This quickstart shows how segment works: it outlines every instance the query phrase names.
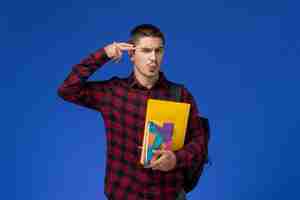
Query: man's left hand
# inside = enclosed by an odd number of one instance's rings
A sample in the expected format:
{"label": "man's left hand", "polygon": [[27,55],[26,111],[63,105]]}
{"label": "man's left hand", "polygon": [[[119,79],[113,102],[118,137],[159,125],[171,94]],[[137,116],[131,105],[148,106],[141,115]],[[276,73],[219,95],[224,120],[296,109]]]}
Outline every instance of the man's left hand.
{"label": "man's left hand", "polygon": [[167,150],[157,150],[156,149],[155,154],[157,154],[159,158],[156,160],[151,160],[149,168],[151,168],[154,170],[169,171],[175,168],[176,164],[176,156],[173,151]]}

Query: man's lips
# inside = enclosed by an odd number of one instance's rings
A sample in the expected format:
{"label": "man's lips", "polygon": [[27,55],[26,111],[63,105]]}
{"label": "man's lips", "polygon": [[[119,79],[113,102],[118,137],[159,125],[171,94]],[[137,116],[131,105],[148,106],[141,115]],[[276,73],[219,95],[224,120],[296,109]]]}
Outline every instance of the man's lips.
{"label": "man's lips", "polygon": [[149,66],[149,70],[153,72],[157,70],[158,67],[155,65],[153,66]]}
{"label": "man's lips", "polygon": [[157,66],[157,64],[148,64],[148,66],[152,68],[156,68]]}

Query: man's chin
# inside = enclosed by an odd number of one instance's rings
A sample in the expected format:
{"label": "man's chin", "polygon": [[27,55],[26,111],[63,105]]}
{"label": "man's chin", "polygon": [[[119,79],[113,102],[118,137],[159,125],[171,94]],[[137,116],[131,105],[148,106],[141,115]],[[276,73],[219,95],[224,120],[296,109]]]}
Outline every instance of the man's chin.
{"label": "man's chin", "polygon": [[147,77],[152,78],[154,78],[158,76],[159,72],[160,71],[149,71],[146,73]]}

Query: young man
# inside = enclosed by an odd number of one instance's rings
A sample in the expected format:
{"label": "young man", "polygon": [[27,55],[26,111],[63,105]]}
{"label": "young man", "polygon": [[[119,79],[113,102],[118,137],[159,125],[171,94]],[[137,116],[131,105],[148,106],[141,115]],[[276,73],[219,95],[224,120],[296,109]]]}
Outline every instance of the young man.
{"label": "young man", "polygon": [[[105,185],[105,193],[108,199],[113,200],[138,200],[142,199],[157,200],[166,200],[185,199],[185,194],[183,188],[184,171],[189,169],[195,163],[199,163],[202,161],[204,152],[204,140],[203,131],[199,123],[197,107],[192,96],[185,87],[181,86],[181,101],[191,104],[191,107],[184,147],[176,152],[170,151],[161,151],[156,153],[161,154],[159,159],[152,162],[149,168],[142,167],[139,162],[143,137],[147,99],[154,98],[168,100],[174,100],[174,96],[170,90],[173,83],[167,80],[163,72],[161,72],[161,64],[163,59],[165,40],[164,36],[158,28],[149,24],[145,24],[135,27],[131,32],[131,38],[129,43],[122,42],[118,43],[115,42],[104,47],[82,60],[80,64],[75,65],[69,75],[58,89],[58,93],[64,100],[99,111],[103,116],[106,128],[107,150]],[[122,78],[114,77],[109,80],[103,81],[86,81],[92,74],[110,60],[119,60],[127,50],[133,65],[133,72],[126,78]]]}

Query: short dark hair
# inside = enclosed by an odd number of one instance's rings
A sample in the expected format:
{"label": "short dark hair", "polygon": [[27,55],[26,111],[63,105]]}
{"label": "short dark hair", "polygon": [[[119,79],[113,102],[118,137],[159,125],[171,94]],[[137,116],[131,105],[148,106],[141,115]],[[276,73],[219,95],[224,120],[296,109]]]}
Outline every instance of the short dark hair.
{"label": "short dark hair", "polygon": [[164,35],[159,28],[151,24],[142,24],[133,28],[130,33],[130,42],[133,43],[137,43],[140,38],[145,37],[157,37],[161,39],[164,45],[165,43],[165,39]]}

